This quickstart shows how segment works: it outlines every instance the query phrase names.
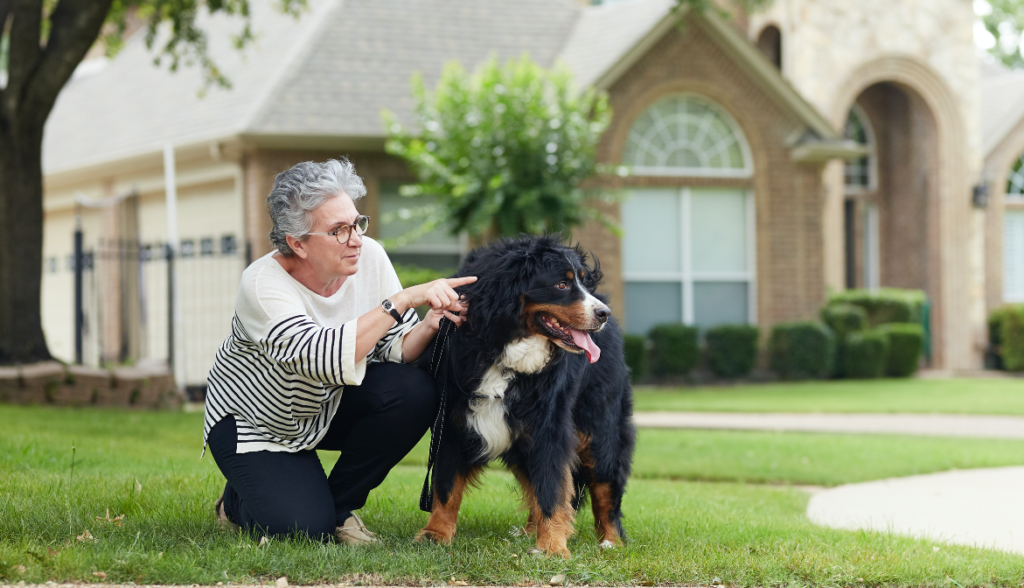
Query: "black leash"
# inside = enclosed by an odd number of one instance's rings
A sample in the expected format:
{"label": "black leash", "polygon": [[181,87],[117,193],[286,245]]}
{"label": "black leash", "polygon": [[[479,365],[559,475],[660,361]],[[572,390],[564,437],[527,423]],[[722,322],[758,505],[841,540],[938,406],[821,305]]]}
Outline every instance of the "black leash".
{"label": "black leash", "polygon": [[[431,429],[431,437],[426,474],[420,498],[420,509],[425,512],[431,512],[433,491],[431,483],[431,471],[435,463],[443,431],[447,391],[447,373],[440,383],[440,403],[439,410]],[[438,381],[438,375],[445,356],[449,349],[448,336],[455,327],[453,322],[442,316],[435,339],[430,366],[430,370],[435,380]]]}

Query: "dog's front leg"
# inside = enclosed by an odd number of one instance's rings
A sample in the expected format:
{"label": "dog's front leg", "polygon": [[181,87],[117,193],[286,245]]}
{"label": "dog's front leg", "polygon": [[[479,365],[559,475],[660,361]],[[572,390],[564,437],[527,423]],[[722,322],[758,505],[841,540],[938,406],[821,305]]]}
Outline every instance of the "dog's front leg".
{"label": "dog's front leg", "polygon": [[414,541],[421,541],[425,539],[441,544],[450,544],[455,537],[458,519],[458,514],[466,487],[475,483],[482,469],[476,468],[465,474],[456,474],[451,482],[438,487],[436,475],[431,514],[427,524],[418,534]]}
{"label": "dog's front leg", "polygon": [[571,556],[567,546],[568,539],[574,532],[574,522],[575,512],[571,505],[572,492],[571,473],[567,466],[555,479],[543,479],[548,477],[543,475],[537,482],[542,486],[557,485],[553,502],[548,496],[553,488],[539,488],[525,476],[517,476],[524,489],[524,498],[530,513],[528,528],[536,523],[537,545],[531,552],[536,554],[559,555],[567,559]]}

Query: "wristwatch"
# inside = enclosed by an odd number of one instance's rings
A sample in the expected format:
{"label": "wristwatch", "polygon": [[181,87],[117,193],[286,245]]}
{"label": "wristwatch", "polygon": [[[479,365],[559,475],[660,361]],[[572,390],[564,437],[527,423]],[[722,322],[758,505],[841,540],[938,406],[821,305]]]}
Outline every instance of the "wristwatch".
{"label": "wristwatch", "polygon": [[385,314],[389,314],[396,320],[398,324],[404,323],[404,319],[402,315],[395,307],[394,303],[388,299],[384,299],[381,305],[381,309]]}

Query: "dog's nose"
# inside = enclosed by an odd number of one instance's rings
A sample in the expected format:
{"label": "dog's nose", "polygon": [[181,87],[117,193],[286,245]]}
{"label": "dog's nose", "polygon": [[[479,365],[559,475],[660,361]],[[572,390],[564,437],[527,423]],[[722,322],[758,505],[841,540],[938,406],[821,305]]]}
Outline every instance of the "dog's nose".
{"label": "dog's nose", "polygon": [[610,316],[611,313],[609,308],[606,306],[603,306],[596,308],[594,312],[597,319],[602,323],[606,322]]}

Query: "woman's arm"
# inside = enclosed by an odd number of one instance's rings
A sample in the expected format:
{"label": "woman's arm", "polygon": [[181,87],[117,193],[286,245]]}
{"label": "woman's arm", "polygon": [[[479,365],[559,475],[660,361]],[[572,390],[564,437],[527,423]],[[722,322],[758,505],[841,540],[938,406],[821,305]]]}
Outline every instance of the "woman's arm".
{"label": "woman's arm", "polygon": [[438,330],[441,317],[445,317],[452,321],[456,327],[460,326],[465,319],[463,315],[458,314],[467,307],[459,301],[452,310],[429,310],[424,320],[416,325],[413,329],[406,334],[402,343],[402,356],[404,362],[410,363],[416,360],[427,346]]}
{"label": "woman's arm", "polygon": [[[477,277],[441,279],[404,289],[389,298],[400,313],[423,304],[429,304],[432,312],[441,312],[450,318],[454,317],[452,311],[459,312],[462,307],[454,288],[475,282]],[[356,362],[362,361],[373,349],[377,343],[395,324],[394,318],[389,314],[385,313],[378,307],[361,316],[357,322],[355,357]],[[402,345],[403,360],[407,362],[416,359],[426,346],[437,329],[437,320],[421,322],[407,334]]]}

